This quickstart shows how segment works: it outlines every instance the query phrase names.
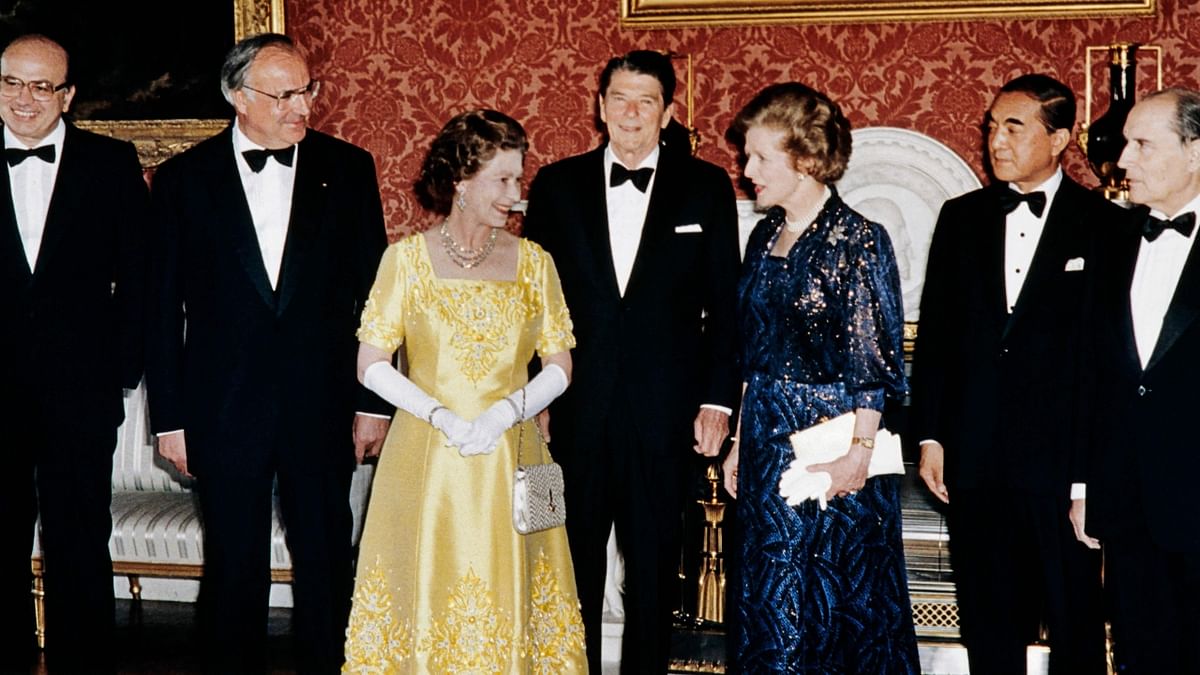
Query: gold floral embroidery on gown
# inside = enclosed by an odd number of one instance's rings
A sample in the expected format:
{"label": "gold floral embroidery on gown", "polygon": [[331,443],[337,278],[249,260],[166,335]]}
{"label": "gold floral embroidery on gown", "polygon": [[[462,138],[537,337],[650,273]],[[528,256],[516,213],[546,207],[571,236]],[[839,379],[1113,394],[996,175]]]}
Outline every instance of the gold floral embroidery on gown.
{"label": "gold floral embroidery on gown", "polygon": [[[511,518],[512,480],[520,438],[522,462],[552,462],[550,452],[529,421],[506,432],[494,453],[463,458],[428,422],[399,411],[391,426],[376,472],[359,555],[360,564],[346,646],[347,673],[502,673],[559,674],[587,672],[582,623],[564,527],[522,536],[514,532]],[[358,339],[388,352],[404,348],[412,381],[463,419],[471,420],[496,401],[527,383],[527,364],[537,354],[545,356],[574,348],[570,319],[552,259],[537,245],[521,239],[515,281],[488,281],[439,278],[434,274],[423,235],[411,236],[392,245],[385,254],[362,318]]]}

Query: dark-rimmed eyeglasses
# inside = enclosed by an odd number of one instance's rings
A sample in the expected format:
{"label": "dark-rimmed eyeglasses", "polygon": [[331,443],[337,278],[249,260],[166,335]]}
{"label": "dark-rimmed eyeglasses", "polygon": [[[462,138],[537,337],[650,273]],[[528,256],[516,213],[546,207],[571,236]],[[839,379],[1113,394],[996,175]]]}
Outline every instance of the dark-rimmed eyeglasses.
{"label": "dark-rimmed eyeglasses", "polygon": [[277,95],[243,84],[241,88],[257,93],[275,100],[275,105],[278,110],[283,110],[293,105],[296,100],[302,99],[310,105],[317,96],[320,89],[320,82],[316,80],[310,80],[308,84],[303,88],[285,91]]}
{"label": "dark-rimmed eyeglasses", "polygon": [[55,85],[48,81],[38,80],[28,82],[12,76],[1,76],[0,81],[0,96],[7,98],[17,98],[23,90],[28,89],[32,98],[38,101],[48,101],[59,91],[66,89],[70,86],[68,82]]}

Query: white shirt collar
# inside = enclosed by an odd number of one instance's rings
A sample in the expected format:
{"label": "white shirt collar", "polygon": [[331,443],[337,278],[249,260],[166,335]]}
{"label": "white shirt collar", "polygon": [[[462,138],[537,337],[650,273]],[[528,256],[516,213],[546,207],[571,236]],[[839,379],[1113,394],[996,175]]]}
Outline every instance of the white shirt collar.
{"label": "white shirt collar", "polygon": [[65,134],[66,126],[61,117],[55,127],[43,139],[33,146],[29,146],[15,136],[9,127],[5,126],[3,131],[4,143],[4,147],[11,148],[31,149],[48,145],[54,145],[56,150],[55,157],[56,162],[61,156],[62,145],[65,138]]}
{"label": "white shirt collar", "polygon": [[[1163,220],[1169,220],[1180,215],[1190,212],[1195,212],[1200,219],[1200,192],[1174,214],[1168,215],[1156,209],[1150,209],[1150,215]],[[1200,228],[1194,228],[1192,235],[1194,238],[1196,230]]]}
{"label": "white shirt collar", "polygon": [[[656,168],[661,151],[661,145],[656,145],[646,157],[635,167],[630,167],[626,166],[625,168],[632,170],[649,167]],[[615,155],[610,144],[605,147],[604,160],[605,175],[610,174],[612,163],[618,163],[625,166]]]}
{"label": "white shirt collar", "polygon": [[[1063,180],[1063,172],[1060,165],[1051,176],[1042,183],[1029,191],[1031,193],[1040,191],[1045,193],[1047,206],[1051,203],[1055,195]],[[1022,192],[1015,183],[1008,183],[1010,189],[1019,193]]]}

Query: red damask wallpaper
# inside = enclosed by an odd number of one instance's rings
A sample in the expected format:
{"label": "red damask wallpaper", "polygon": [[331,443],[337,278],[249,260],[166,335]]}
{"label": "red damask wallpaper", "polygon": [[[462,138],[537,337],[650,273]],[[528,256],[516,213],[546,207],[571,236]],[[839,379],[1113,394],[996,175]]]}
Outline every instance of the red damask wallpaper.
{"label": "red damask wallpaper", "polygon": [[[825,91],[842,104],[855,126],[882,125],[903,127],[926,133],[956,150],[982,175],[979,122],[997,87],[1017,74],[1041,70],[1061,78],[1081,95],[1084,89],[1083,46],[1126,40],[1164,47],[1164,84],[1200,87],[1200,4],[1189,0],[1160,0],[1156,17],[1079,20],[1014,20],[633,30],[619,27],[617,0],[286,0],[287,30],[309,53],[315,76],[324,82],[313,125],[369,149],[377,160],[389,230],[394,237],[426,226],[430,219],[418,206],[410,188],[428,144],[449,116],[471,107],[493,107],[520,119],[532,138],[527,177],[544,163],[592,148],[600,139],[594,120],[597,77],[607,58],[634,48],[667,49],[694,56],[696,124],[703,138],[699,154],[737,174],[735,151],[722,138],[732,116],[762,85],[795,78]],[[1099,56],[1092,63],[1097,86],[1094,116],[1107,107],[1107,72]],[[1077,178],[1094,184],[1078,148],[1071,148],[1067,168]],[[1140,58],[1138,91],[1153,90],[1152,58]]]}

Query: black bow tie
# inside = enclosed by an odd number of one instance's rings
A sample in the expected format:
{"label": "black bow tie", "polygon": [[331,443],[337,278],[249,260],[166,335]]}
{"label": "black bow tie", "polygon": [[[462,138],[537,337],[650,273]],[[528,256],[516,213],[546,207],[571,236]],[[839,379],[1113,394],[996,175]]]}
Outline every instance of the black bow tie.
{"label": "black bow tie", "polygon": [[1142,228],[1142,235],[1147,242],[1153,242],[1162,234],[1165,229],[1174,229],[1185,237],[1189,237],[1195,225],[1195,212],[1187,212],[1169,220],[1160,219],[1148,214]]}
{"label": "black bow tie", "polygon": [[47,145],[32,149],[12,148],[5,148],[5,157],[9,166],[15,166],[19,164],[29,157],[36,157],[48,163],[54,163],[56,155],[56,150],[54,145]]}
{"label": "black bow tie", "polygon": [[651,179],[654,169],[650,167],[646,167],[634,170],[630,170],[618,163],[613,162],[610,176],[610,187],[616,187],[627,181],[631,181],[636,188],[641,192],[645,192]]}
{"label": "black bow tie", "polygon": [[1040,191],[1028,193],[1021,193],[1011,189],[1005,189],[1000,194],[1000,207],[1007,214],[1015,210],[1021,202],[1026,202],[1031,212],[1036,216],[1040,218],[1044,211],[1046,204],[1046,197],[1045,193]]}
{"label": "black bow tie", "polygon": [[276,161],[285,166],[291,167],[293,163],[295,151],[295,145],[286,148],[278,149],[257,149],[247,150],[242,153],[247,163],[253,172],[257,173],[262,171],[269,157],[274,157]]}

